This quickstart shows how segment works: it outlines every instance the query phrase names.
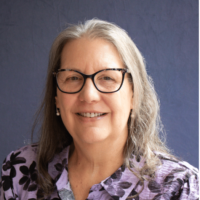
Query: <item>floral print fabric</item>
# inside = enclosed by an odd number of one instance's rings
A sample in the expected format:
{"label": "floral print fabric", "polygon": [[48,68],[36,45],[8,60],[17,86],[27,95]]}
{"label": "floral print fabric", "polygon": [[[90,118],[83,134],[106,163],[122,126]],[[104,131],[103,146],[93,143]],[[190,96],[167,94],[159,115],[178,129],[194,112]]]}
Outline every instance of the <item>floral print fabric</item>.
{"label": "floral print fabric", "polygon": [[[156,172],[156,178],[150,181],[144,180],[143,184],[134,173],[137,173],[134,167],[130,170],[122,165],[114,174],[97,184],[93,185],[88,195],[87,200],[123,200],[127,199],[144,200],[198,200],[198,170],[190,165],[186,162],[173,159],[163,154],[156,152],[155,154],[158,156],[162,163],[158,168]],[[4,161],[2,167],[2,173],[0,183],[0,200],[35,200],[40,197],[43,197],[41,191],[36,183],[37,175],[37,165],[36,161],[37,149],[37,145],[30,145],[21,148],[16,151],[10,153]],[[68,160],[69,146],[55,156],[48,166],[48,171],[55,183],[55,191],[48,197],[42,198],[48,200],[75,200],[68,178]],[[133,158],[132,159],[133,166],[137,167],[141,167],[145,161],[141,158]],[[133,198],[128,197],[138,195]]]}

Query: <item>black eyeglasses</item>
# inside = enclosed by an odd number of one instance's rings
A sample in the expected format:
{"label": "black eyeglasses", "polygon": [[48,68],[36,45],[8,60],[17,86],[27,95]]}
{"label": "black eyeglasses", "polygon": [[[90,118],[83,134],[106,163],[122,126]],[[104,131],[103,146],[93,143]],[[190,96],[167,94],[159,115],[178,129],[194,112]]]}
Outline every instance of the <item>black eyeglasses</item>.
{"label": "black eyeglasses", "polygon": [[111,68],[107,69],[101,70],[93,74],[89,75],[84,74],[76,70],[70,69],[58,69],[57,72],[53,72],[53,74],[56,78],[57,86],[61,92],[70,94],[74,94],[80,92],[84,86],[85,83],[87,78],[91,78],[93,82],[94,85],[99,92],[106,93],[113,93],[118,91],[122,87],[124,80],[125,73],[130,73],[129,69],[121,68]]}

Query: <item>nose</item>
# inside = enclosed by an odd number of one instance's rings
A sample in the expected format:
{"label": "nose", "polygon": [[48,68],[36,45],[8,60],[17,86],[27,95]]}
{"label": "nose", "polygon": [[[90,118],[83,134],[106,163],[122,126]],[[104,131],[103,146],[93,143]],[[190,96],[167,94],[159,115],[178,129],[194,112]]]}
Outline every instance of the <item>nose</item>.
{"label": "nose", "polygon": [[84,101],[88,103],[98,102],[100,99],[100,93],[96,88],[91,78],[87,78],[84,86],[80,92],[79,95],[79,99],[80,101]]}

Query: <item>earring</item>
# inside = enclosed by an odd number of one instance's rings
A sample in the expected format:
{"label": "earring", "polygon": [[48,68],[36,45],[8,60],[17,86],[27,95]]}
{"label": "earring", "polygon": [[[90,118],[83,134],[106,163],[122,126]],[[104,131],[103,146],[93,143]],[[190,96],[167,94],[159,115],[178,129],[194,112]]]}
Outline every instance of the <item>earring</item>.
{"label": "earring", "polygon": [[130,113],[130,117],[133,118],[134,116],[133,109],[131,109]]}
{"label": "earring", "polygon": [[56,115],[59,116],[60,116],[60,109],[58,108],[56,108]]}

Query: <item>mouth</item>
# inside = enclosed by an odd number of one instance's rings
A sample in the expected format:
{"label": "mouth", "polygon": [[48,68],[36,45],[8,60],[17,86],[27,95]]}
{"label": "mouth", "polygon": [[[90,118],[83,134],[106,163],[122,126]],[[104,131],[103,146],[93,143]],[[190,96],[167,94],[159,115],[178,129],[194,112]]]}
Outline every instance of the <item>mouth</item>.
{"label": "mouth", "polygon": [[98,117],[105,115],[107,113],[76,113],[79,115],[83,117],[91,118]]}

